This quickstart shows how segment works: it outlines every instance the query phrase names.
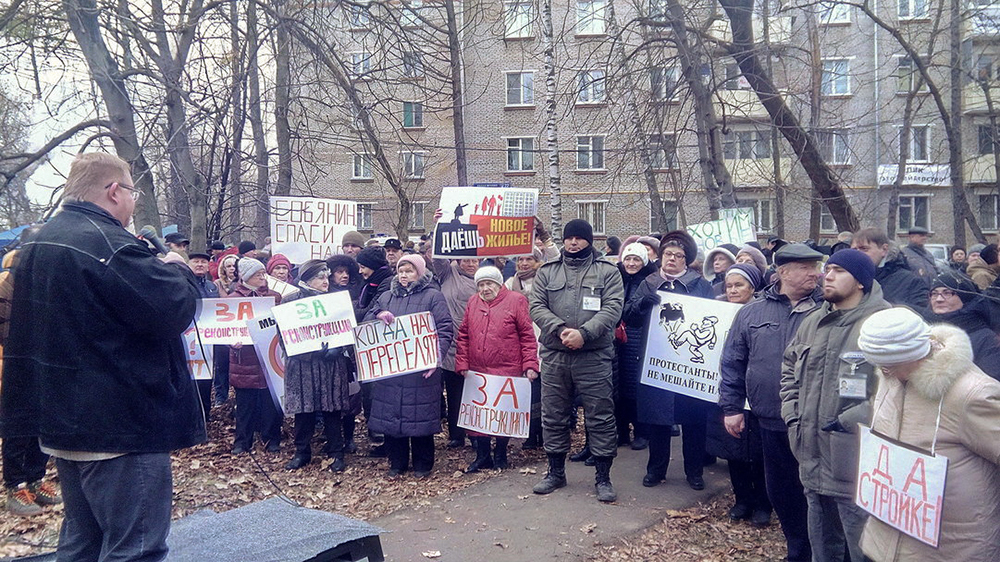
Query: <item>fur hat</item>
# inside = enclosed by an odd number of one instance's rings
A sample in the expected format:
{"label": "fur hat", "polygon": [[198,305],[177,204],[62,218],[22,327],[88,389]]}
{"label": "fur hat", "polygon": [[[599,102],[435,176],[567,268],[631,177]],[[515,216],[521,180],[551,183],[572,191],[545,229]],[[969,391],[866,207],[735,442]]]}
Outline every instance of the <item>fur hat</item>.
{"label": "fur hat", "polygon": [[866,360],[873,365],[888,366],[916,361],[927,356],[931,348],[930,338],[931,332],[930,326],[918,315],[906,307],[895,307],[874,313],[862,324],[858,339],[858,345]]}
{"label": "fur hat", "polygon": [[696,258],[698,254],[698,244],[690,234],[682,230],[674,230],[664,235],[660,242],[657,255],[662,261],[662,254],[665,247],[673,245],[683,249],[686,257],[686,265],[690,265]]}
{"label": "fur hat", "polygon": [[477,287],[481,281],[491,281],[502,286],[504,282],[502,274],[499,269],[493,266],[486,266],[478,269],[475,275],[474,280]]}
{"label": "fur hat", "polygon": [[713,261],[717,255],[721,254],[725,256],[730,260],[731,264],[735,264],[735,254],[722,245],[719,246],[714,248],[707,253],[702,266],[703,275],[706,279],[711,280],[715,277]]}
{"label": "fur hat", "polygon": [[340,254],[328,257],[325,261],[331,272],[335,271],[338,268],[344,268],[353,276],[358,272],[357,263],[354,258],[348,255]]}
{"label": "fur hat", "polygon": [[768,268],[766,259],[763,254],[759,249],[748,244],[743,246],[736,254],[737,259],[743,254],[746,254],[752,259],[754,264],[760,272],[761,276],[765,274]]}

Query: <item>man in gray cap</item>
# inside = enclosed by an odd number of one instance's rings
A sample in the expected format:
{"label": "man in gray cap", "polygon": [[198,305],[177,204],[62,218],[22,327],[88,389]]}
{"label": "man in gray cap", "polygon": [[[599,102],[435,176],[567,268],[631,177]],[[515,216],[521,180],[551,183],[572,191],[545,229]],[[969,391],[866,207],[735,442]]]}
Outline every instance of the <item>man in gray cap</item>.
{"label": "man in gray cap", "polygon": [[909,244],[901,250],[906,258],[909,266],[912,271],[925,282],[928,288],[938,272],[934,257],[926,250],[925,245],[930,235],[929,231],[925,228],[916,226],[909,229],[908,234]]}
{"label": "man in gray cap", "polygon": [[808,506],[808,532],[815,562],[842,562],[848,554],[851,560],[864,560],[859,546],[866,515],[853,501],[859,448],[857,425],[871,420],[870,400],[878,383],[872,365],[866,363],[858,347],[858,334],[862,323],[871,315],[890,306],[882,297],[882,289],[875,280],[876,267],[867,255],[856,249],[846,249],[831,255],[824,268],[823,287],[824,303],[805,318],[785,351],[781,374],[781,415],[788,428],[791,448],[799,463],[799,471]]}

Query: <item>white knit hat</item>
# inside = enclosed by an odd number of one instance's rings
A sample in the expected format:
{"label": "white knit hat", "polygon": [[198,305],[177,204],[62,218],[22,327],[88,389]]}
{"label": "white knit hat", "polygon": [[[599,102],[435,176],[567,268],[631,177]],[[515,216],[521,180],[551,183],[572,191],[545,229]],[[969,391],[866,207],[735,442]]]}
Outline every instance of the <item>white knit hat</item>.
{"label": "white knit hat", "polygon": [[477,286],[482,281],[487,280],[492,281],[499,285],[503,286],[504,280],[502,274],[498,268],[491,266],[486,266],[477,270],[474,279]]}
{"label": "white knit hat", "polygon": [[258,260],[253,258],[242,258],[237,261],[237,269],[240,279],[244,284],[257,272],[265,269],[264,264]]}
{"label": "white knit hat", "polygon": [[643,265],[648,264],[649,259],[648,248],[645,244],[638,242],[634,242],[625,246],[622,251],[621,256],[622,261],[626,257],[631,256],[635,256],[641,259]]}
{"label": "white knit hat", "polygon": [[869,363],[880,366],[888,366],[912,362],[926,357],[930,351],[930,326],[919,316],[910,309],[903,307],[895,307],[872,314],[861,326],[858,343],[860,349]]}

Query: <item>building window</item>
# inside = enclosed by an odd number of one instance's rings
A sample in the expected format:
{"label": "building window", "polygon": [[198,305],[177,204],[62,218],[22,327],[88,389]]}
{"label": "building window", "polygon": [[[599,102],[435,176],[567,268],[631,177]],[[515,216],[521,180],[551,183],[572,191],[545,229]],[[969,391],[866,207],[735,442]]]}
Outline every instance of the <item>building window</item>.
{"label": "building window", "polygon": [[349,26],[352,28],[367,28],[370,24],[370,16],[367,5],[352,4],[348,6],[348,14]]}
{"label": "building window", "polygon": [[355,154],[353,157],[353,166],[352,179],[372,179],[373,177],[371,159],[369,155],[363,155]]}
{"label": "building window", "polygon": [[424,177],[425,163],[425,155],[422,153],[412,152],[403,154],[404,160],[404,177],[412,179],[421,179]]}
{"label": "building window", "polygon": [[925,196],[900,196],[898,210],[898,230],[905,231],[915,227],[922,227],[930,230],[929,217],[929,197]]}
{"label": "building window", "polygon": [[821,84],[821,93],[824,95],[846,95],[850,94],[850,63],[849,59],[828,59],[823,61],[823,70]]}
{"label": "building window", "polygon": [[979,195],[979,222],[980,226],[983,230],[992,231],[1000,230],[1000,202],[1000,198],[996,195],[993,194],[989,195]]}
{"label": "building window", "polygon": [[368,109],[351,104],[349,108],[350,112],[350,125],[355,130],[363,130],[363,119]]}
{"label": "building window", "polygon": [[533,105],[533,73],[529,72],[512,72],[506,74],[506,105]]}
{"label": "building window", "polygon": [[592,227],[594,235],[603,235],[605,232],[605,221],[606,201],[581,201],[577,203],[579,218],[587,221]]}
{"label": "building window", "polygon": [[577,136],[577,170],[600,170],[604,169],[604,136]]}
{"label": "building window", "polygon": [[352,73],[355,78],[363,78],[371,71],[371,54],[366,52],[360,53],[351,53],[351,67]]}
{"label": "building window", "polygon": [[903,19],[922,18],[927,17],[927,0],[898,0],[899,19]]}
{"label": "building window", "polygon": [[775,224],[775,203],[773,199],[757,199],[755,200],[748,200],[747,203],[751,203],[754,210],[754,219],[753,217],[755,231],[759,234],[773,231]]}
{"label": "building window", "polygon": [[[909,150],[909,155],[908,162],[929,162],[929,131],[930,127],[925,125],[915,125],[910,127]],[[901,135],[903,130],[901,127],[900,133]]]}
{"label": "building window", "polygon": [[409,52],[404,52],[402,57],[403,75],[406,78],[411,78],[415,79],[424,77],[424,70],[422,57],[422,53],[411,51]]}
{"label": "building window", "polygon": [[912,91],[923,92],[929,91],[928,86],[921,78],[919,70],[911,57],[897,57],[897,93],[908,93]]}
{"label": "building window", "polygon": [[606,17],[606,0],[577,0],[577,18],[576,33],[582,35],[597,35],[605,33]]}
{"label": "building window", "polygon": [[527,38],[533,36],[532,24],[533,18],[533,3],[520,0],[508,1],[504,3],[504,14],[505,38]]}
{"label": "building window", "polygon": [[534,171],[534,139],[530,137],[522,138],[507,138],[507,171],[513,172]]}
{"label": "building window", "polygon": [[587,71],[581,71],[578,75],[578,86],[577,103],[583,104],[590,103],[603,103],[605,100],[605,78],[604,71],[600,70],[591,70]]}
{"label": "building window", "polygon": [[649,70],[650,76],[651,98],[655,101],[667,101],[675,98],[678,81],[678,73],[676,67],[655,67]]}
{"label": "building window", "polygon": [[677,230],[679,211],[679,202],[668,200],[661,200],[665,217],[667,222],[665,231],[661,231],[657,218],[653,212],[651,207],[649,232],[668,232],[673,230]]}
{"label": "building window", "polygon": [[411,202],[411,219],[410,228],[420,230],[425,228],[425,218],[427,202]]}
{"label": "building window", "polygon": [[676,147],[676,135],[668,134],[666,135],[652,135],[650,138],[650,151],[652,168],[655,170],[665,170],[677,168]]}
{"label": "building window", "polygon": [[373,230],[373,221],[374,203],[357,203],[357,226],[359,230]]}
{"label": "building window", "polygon": [[421,102],[403,102],[403,128],[421,128],[424,126],[423,119],[423,107]]}
{"label": "building window", "polygon": [[724,159],[764,159],[771,158],[771,144],[769,135],[755,130],[729,131],[724,138]]}
{"label": "building window", "polygon": [[837,232],[837,226],[833,216],[830,212],[826,204],[820,202],[820,232]]}
{"label": "building window", "polygon": [[978,133],[978,139],[979,155],[990,155],[994,154],[995,145],[997,141],[997,136],[994,129],[991,125],[980,125],[977,127]]}
{"label": "building window", "polygon": [[400,23],[402,27],[418,27],[421,23],[421,19],[420,12],[422,8],[422,0],[410,0],[406,2],[403,7],[400,19]]}
{"label": "building window", "polygon": [[993,80],[993,58],[985,55],[979,55],[976,60],[973,77],[976,82],[985,83]]}
{"label": "building window", "polygon": [[648,9],[648,17],[655,21],[665,21],[667,12],[665,0],[649,0]]}
{"label": "building window", "polygon": [[814,131],[820,153],[824,159],[828,164],[841,165],[850,163],[850,156],[848,146],[848,134],[847,130],[841,129],[826,129]]}
{"label": "building window", "polygon": [[828,2],[821,2],[818,6],[818,16],[820,24],[824,25],[850,23],[851,19],[851,6],[835,2]]}

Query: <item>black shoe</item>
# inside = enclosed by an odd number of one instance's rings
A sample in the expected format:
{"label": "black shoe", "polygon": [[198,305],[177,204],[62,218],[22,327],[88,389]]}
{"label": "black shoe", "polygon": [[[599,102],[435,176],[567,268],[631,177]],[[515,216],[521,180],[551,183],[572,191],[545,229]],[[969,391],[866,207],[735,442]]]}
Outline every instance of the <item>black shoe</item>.
{"label": "black shoe", "polygon": [[452,439],[447,442],[447,448],[459,448],[464,447],[465,443],[464,437],[463,439]]}
{"label": "black shoe", "polygon": [[337,456],[333,458],[333,462],[329,466],[329,470],[336,473],[343,472],[346,470],[347,465],[342,456]]}
{"label": "black shoe", "polygon": [[758,527],[766,527],[770,525],[771,521],[771,510],[758,509],[753,511],[753,513],[750,519],[751,525]]}
{"label": "black shoe", "polygon": [[534,450],[539,448],[540,446],[537,441],[533,441],[529,439],[523,442],[521,446],[522,450]]}
{"label": "black shoe", "polygon": [[280,443],[276,441],[270,441],[266,446],[266,452],[271,453],[280,453]]}
{"label": "black shoe", "polygon": [[286,465],[285,468],[287,470],[297,470],[309,464],[311,460],[309,456],[300,455],[296,454]]}
{"label": "black shoe", "polygon": [[231,454],[235,456],[236,455],[240,455],[245,453],[249,450],[245,447],[241,445],[235,445],[231,451]]}
{"label": "black shoe", "polygon": [[387,456],[387,449],[384,443],[374,447],[369,451],[368,456],[371,457],[379,457],[379,458]]}
{"label": "black shoe", "polygon": [[642,480],[642,485],[645,487],[654,487],[665,480],[666,478],[647,473]]}
{"label": "black shoe", "polygon": [[387,473],[388,478],[389,477],[395,477],[399,476],[405,472],[405,469],[391,468],[390,468]]}
{"label": "black shoe", "polygon": [[417,479],[424,479],[428,478],[431,474],[432,470],[423,470],[419,471],[415,471],[413,476]]}
{"label": "black shoe", "polygon": [[346,442],[344,446],[344,454],[355,454],[358,448],[356,443],[353,439]]}
{"label": "black shoe", "polygon": [[494,468],[494,463],[492,457],[487,454],[485,457],[479,456],[468,466],[465,472],[468,473],[475,473],[481,470],[491,469]]}
{"label": "black shoe", "polygon": [[686,480],[689,485],[693,490],[697,490],[699,491],[705,489],[705,484],[704,480],[702,476],[688,476]]}
{"label": "black shoe", "polygon": [[585,466],[592,467],[596,466],[596,457],[592,455],[585,460],[584,463]]}
{"label": "black shoe", "polygon": [[631,450],[644,450],[648,448],[649,444],[649,440],[644,437],[636,437],[631,444]]}
{"label": "black shoe", "polygon": [[675,424],[671,426],[671,436],[673,437],[677,437],[681,436],[681,429],[680,425],[676,424]]}
{"label": "black shoe", "polygon": [[729,511],[729,518],[733,521],[738,521],[748,519],[753,511],[748,505],[736,503]]}
{"label": "black shoe", "polygon": [[589,447],[585,447],[578,452],[572,455],[568,458],[572,462],[583,462],[590,458],[592,455]]}
{"label": "black shoe", "polygon": [[565,474],[565,453],[548,453],[548,470],[543,480],[533,487],[533,493],[542,495],[551,493],[556,490],[566,486],[567,482]]}

